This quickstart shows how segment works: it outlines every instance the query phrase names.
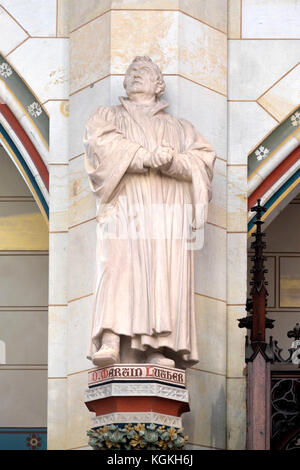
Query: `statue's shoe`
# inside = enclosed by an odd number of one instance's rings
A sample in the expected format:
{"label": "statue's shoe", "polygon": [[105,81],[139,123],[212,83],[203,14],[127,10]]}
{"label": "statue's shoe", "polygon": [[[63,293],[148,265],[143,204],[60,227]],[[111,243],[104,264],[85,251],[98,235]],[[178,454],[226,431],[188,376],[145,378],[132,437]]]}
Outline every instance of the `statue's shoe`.
{"label": "statue's shoe", "polygon": [[158,352],[153,352],[155,353],[150,353],[147,357],[147,362],[163,366],[168,367],[175,367],[175,363],[172,359],[166,358],[163,354]]}
{"label": "statue's shoe", "polygon": [[93,363],[98,366],[101,367],[112,365],[119,362],[120,360],[119,353],[118,349],[112,347],[105,344],[103,344],[99,350],[94,355],[92,359]]}

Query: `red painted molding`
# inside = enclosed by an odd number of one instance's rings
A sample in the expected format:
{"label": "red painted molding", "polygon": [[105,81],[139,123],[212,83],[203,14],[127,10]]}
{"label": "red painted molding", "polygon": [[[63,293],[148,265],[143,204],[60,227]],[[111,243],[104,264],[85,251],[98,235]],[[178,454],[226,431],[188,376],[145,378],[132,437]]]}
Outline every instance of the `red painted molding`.
{"label": "red painted molding", "polygon": [[280,163],[260,185],[256,189],[248,198],[248,211],[256,204],[257,199],[262,197],[279,178],[300,158],[300,144],[295,150],[286,157],[284,161]]}
{"label": "red painted molding", "polygon": [[29,137],[19,122],[10,109],[7,105],[0,102],[0,111],[6,120],[20,140],[22,144],[30,156],[47,190],[49,191],[49,173],[47,168],[44,162],[39,153],[36,149]]}
{"label": "red painted molding", "polygon": [[181,414],[190,410],[188,403],[182,402],[175,400],[160,397],[138,396],[114,396],[95,400],[90,402],[86,402],[86,405],[90,411],[95,412],[97,416],[118,412],[149,412],[151,411],[179,417]]}

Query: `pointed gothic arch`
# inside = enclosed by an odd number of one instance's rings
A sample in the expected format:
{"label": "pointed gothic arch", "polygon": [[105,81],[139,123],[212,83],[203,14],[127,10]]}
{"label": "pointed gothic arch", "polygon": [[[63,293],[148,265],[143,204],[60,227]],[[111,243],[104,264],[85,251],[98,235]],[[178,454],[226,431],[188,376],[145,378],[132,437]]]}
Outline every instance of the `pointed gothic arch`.
{"label": "pointed gothic arch", "polygon": [[[258,198],[262,199],[262,204],[268,209],[262,218],[265,222],[265,229],[274,219],[287,205],[296,195],[300,189],[300,108],[298,107],[264,139],[248,156],[248,211],[254,205]],[[255,215],[251,212],[248,213],[248,235],[250,236],[254,230],[254,225]]]}
{"label": "pointed gothic arch", "polygon": [[10,64],[0,54],[0,141],[7,153],[18,169],[30,190],[48,224],[49,214],[49,173],[47,165],[49,150],[49,117],[41,104],[29,86]]}

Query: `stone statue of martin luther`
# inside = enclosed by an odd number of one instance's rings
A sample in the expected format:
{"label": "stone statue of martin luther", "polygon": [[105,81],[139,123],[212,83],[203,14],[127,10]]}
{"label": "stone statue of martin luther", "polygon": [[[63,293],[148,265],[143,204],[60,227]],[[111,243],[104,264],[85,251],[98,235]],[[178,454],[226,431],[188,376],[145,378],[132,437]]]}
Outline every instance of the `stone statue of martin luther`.
{"label": "stone statue of martin luther", "polygon": [[[211,197],[211,185],[215,155],[213,148],[188,121],[171,116],[166,110],[168,104],[161,98],[165,89],[165,83],[159,67],[148,57],[136,57],[127,69],[124,82],[127,97],[120,98],[121,105],[115,106],[100,106],[87,122],[84,140],[86,154],[85,163],[92,191],[97,197],[98,244],[97,249],[97,271],[95,286],[91,336],[88,356],[95,365],[102,367],[120,362],[120,337],[124,335],[131,338],[131,348],[145,352],[147,362],[173,367],[177,357],[189,366],[198,362],[194,301],[194,269],[193,250],[186,250],[186,239],[174,234],[177,228],[190,224],[195,229],[203,226],[206,220],[208,204]],[[129,216],[132,207],[139,208],[146,217],[139,218],[139,225],[143,225],[143,237],[102,237],[106,226],[114,219],[130,225],[132,221]],[[192,207],[192,220],[187,220],[186,207]],[[151,236],[159,226],[159,237]]]}

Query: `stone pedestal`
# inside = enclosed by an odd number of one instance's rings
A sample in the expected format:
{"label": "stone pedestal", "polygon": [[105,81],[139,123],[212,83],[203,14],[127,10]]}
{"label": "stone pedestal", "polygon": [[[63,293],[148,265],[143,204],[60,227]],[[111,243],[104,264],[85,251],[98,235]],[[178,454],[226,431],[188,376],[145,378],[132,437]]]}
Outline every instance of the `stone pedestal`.
{"label": "stone pedestal", "polygon": [[126,445],[138,448],[173,448],[181,448],[185,442],[183,432],[181,414],[190,410],[188,392],[185,387],[185,370],[164,367],[153,364],[117,364],[112,366],[93,370],[89,372],[88,388],[85,393],[85,403],[89,410],[96,414],[92,419],[92,429],[89,434],[91,438],[105,435],[114,436],[119,439],[116,446],[109,440],[103,438],[101,442],[107,448],[124,448],[120,443],[121,436]]}

